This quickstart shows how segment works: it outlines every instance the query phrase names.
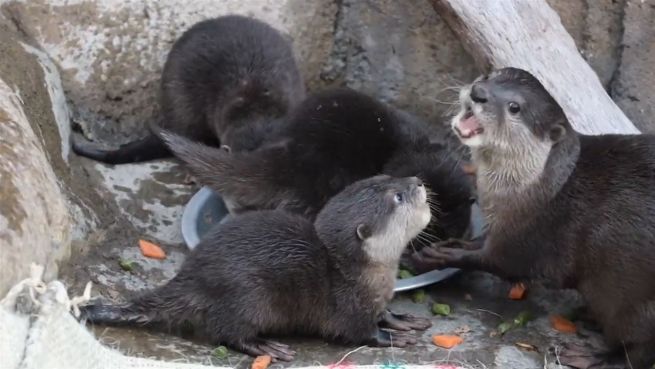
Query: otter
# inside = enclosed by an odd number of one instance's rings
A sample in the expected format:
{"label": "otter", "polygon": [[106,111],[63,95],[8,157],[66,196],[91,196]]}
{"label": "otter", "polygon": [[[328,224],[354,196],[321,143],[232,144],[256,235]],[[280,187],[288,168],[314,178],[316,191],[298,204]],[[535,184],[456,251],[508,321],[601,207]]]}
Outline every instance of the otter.
{"label": "otter", "polygon": [[416,176],[422,179],[431,193],[430,199],[433,203],[432,220],[425,233],[437,240],[443,240],[462,237],[470,230],[471,206],[475,201],[470,180],[464,168],[447,147],[439,143],[432,143],[418,147],[412,146],[397,150],[385,165],[381,172],[396,177]]}
{"label": "otter", "polygon": [[556,287],[577,289],[586,301],[590,312],[602,328],[609,349],[567,346],[559,353],[560,363],[580,368],[590,368],[605,365],[623,365],[626,358],[635,369],[650,368],[655,361],[655,197],[655,137],[648,135],[583,135],[575,131],[560,106],[537,79],[527,71],[514,68],[504,68],[482,77],[460,92],[461,110],[452,121],[452,127],[464,144],[470,147],[477,170],[478,197],[487,225],[485,235],[472,241],[450,240],[425,248],[415,257],[416,267],[421,269],[451,267],[486,271],[511,280],[540,279]]}
{"label": "otter", "polygon": [[[175,42],[168,56],[162,72],[159,100],[162,118],[160,122],[148,125],[150,129],[157,125],[195,141],[214,146],[224,145],[234,151],[247,151],[258,147],[262,141],[272,135],[289,110],[305,97],[304,84],[296,63],[291,45],[276,29],[261,21],[239,15],[229,15],[196,23]],[[77,154],[110,164],[117,164],[157,159],[170,156],[170,152],[156,135],[149,134],[145,138],[126,144],[115,150],[105,150],[93,146],[88,142],[73,141],[73,149]]]}
{"label": "otter", "polygon": [[299,215],[279,210],[255,211],[236,216],[226,222],[215,225],[185,262],[176,276],[167,284],[124,305],[91,304],[83,308],[84,316],[93,323],[119,325],[144,325],[163,324],[172,327],[187,322],[200,329],[215,344],[221,343],[252,356],[267,354],[277,360],[292,361],[294,353],[288,346],[263,338],[270,334],[309,334],[350,344],[403,347],[416,341],[407,331],[428,329],[431,325],[429,319],[393,313],[385,307],[392,298],[400,255],[408,242],[420,233],[430,220],[427,192],[421,181],[415,177],[397,178],[377,176],[353,183],[327,202],[313,223]]}
{"label": "otter", "polygon": [[459,237],[469,224],[471,197],[471,186],[466,175],[445,146],[430,143],[425,123],[406,112],[397,110],[365,94],[346,88],[335,88],[312,94],[294,109],[278,140],[274,140],[251,152],[229,153],[194,143],[166,132],[163,139],[178,158],[188,165],[198,180],[229,199],[229,209],[231,213],[262,209],[283,208],[312,218],[329,199],[352,182],[382,173],[398,177],[419,176],[434,193],[432,200],[440,206],[432,213],[435,237]]}

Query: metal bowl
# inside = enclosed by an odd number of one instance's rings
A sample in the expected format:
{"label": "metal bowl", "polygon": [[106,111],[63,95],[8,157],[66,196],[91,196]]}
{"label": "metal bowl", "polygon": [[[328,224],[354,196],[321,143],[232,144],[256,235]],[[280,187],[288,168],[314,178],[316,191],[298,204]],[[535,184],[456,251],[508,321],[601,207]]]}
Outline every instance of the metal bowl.
{"label": "metal bowl", "polygon": [[[189,249],[193,250],[198,244],[203,235],[215,224],[228,219],[229,213],[224,202],[220,196],[207,187],[203,187],[191,198],[184,210],[182,218],[182,236]],[[450,277],[460,270],[453,267],[441,270],[436,270],[421,274],[410,278],[402,279],[398,279],[394,290],[397,292],[410,290],[422,287],[442,281]],[[481,234],[483,225],[481,212],[476,203],[472,207],[472,218],[471,223],[473,237],[477,236]]]}

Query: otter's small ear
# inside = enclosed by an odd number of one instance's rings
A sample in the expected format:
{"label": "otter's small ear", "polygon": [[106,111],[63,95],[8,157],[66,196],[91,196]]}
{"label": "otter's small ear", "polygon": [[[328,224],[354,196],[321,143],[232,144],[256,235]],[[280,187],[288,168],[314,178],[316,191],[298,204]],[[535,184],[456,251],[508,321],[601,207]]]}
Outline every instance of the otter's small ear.
{"label": "otter's small ear", "polygon": [[566,134],[566,130],[564,126],[560,124],[555,124],[554,126],[550,128],[549,132],[548,132],[550,140],[553,142],[559,142]]}
{"label": "otter's small ear", "polygon": [[358,238],[362,241],[370,237],[371,235],[371,230],[369,226],[365,224],[359,224],[356,231]]}

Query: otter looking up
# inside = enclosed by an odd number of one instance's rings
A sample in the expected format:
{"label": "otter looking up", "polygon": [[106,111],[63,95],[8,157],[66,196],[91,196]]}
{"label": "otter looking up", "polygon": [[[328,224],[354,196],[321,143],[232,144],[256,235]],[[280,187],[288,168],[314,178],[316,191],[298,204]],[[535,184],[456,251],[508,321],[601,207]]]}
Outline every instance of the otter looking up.
{"label": "otter looking up", "polygon": [[600,324],[610,350],[603,352],[586,347],[567,347],[559,353],[560,363],[580,368],[590,368],[629,360],[634,369],[650,368],[655,362],[655,194],[655,137],[648,135],[610,135],[588,136],[575,132],[561,108],[536,78],[526,71],[514,68],[505,68],[478,79],[460,92],[461,110],[453,119],[452,126],[464,144],[470,147],[477,170],[478,196],[488,227],[484,236],[472,241],[451,240],[426,248],[414,259],[419,269],[453,267],[487,271],[512,280],[531,279],[543,280],[559,288],[576,288],[585,299],[590,311]]}
{"label": "otter looking up", "polygon": [[265,339],[266,334],[309,334],[353,344],[402,347],[415,343],[415,339],[402,331],[427,329],[431,325],[428,319],[390,313],[386,307],[393,295],[399,260],[406,245],[426,227],[430,219],[426,188],[416,177],[398,178],[377,176],[353,183],[327,202],[313,223],[301,216],[278,210],[248,212],[214,226],[187,259],[178,274],[167,284],[124,305],[88,305],[83,311],[91,322],[102,324],[165,325],[176,327],[187,321],[216,344],[222,343],[250,355],[271,355],[274,359],[291,360],[294,353],[285,345]]}

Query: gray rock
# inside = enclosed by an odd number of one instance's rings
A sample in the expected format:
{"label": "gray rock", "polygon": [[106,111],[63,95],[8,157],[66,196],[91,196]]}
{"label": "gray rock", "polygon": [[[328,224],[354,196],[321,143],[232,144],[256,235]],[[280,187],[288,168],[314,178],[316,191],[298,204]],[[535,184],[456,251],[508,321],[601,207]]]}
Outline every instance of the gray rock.
{"label": "gray rock", "polygon": [[581,54],[594,70],[604,86],[608,86],[618,65],[619,49],[621,34],[623,7],[625,0],[546,0],[549,4],[559,15],[563,24],[574,40]]}
{"label": "gray rock", "polygon": [[611,92],[614,99],[625,113],[642,132],[655,133],[655,0],[628,0],[625,6],[625,16],[623,22],[623,33],[621,59],[617,76],[613,82]]}
{"label": "gray rock", "polygon": [[586,27],[583,40],[583,48],[582,52],[584,57],[596,72],[604,86],[607,88],[615,74],[619,61],[622,30],[623,8],[626,0],[587,0],[587,11],[585,22]]}
{"label": "gray rock", "polygon": [[438,16],[427,0],[413,0],[400,2],[391,0],[371,1],[344,0],[341,4],[336,24],[334,49],[323,71],[323,78],[329,82],[338,82],[378,97],[385,101],[419,114],[433,122],[439,122],[451,107],[456,98],[452,88],[468,82],[478,74],[472,60],[443,20]]}
{"label": "gray rock", "polygon": [[[70,249],[73,230],[73,222],[65,194],[50,163],[49,158],[56,155],[58,160],[62,160],[59,142],[52,152],[47,150],[41,137],[54,134],[53,141],[60,137],[54,119],[54,111],[46,89],[54,86],[46,84],[43,71],[36,57],[27,52],[15,34],[5,25],[0,22],[0,53],[3,57],[0,61],[0,248],[0,297],[15,283],[29,276],[30,261],[46,266],[46,277],[53,278],[57,272],[57,263],[67,259]],[[39,125],[34,122],[38,119],[50,120],[54,133],[41,130]]]}

